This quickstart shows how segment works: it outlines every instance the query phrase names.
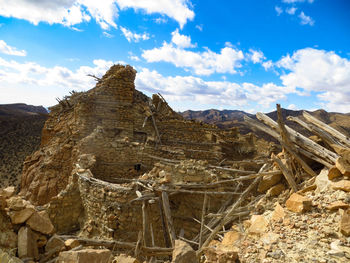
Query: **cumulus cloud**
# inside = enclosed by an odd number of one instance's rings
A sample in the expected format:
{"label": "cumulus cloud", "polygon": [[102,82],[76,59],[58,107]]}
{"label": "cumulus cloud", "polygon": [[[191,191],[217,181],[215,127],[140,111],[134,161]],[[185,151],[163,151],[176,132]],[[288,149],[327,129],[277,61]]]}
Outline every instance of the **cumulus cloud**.
{"label": "cumulus cloud", "polygon": [[288,55],[280,59],[276,64],[276,66],[288,71],[288,72],[281,75],[281,78],[283,85],[291,89],[300,88],[308,92],[315,92],[318,94],[318,98],[325,102],[325,107],[330,111],[350,112],[350,59],[343,58],[331,51],[320,50],[311,48],[307,48],[296,51],[292,56]]}
{"label": "cumulus cloud", "polygon": [[123,34],[129,43],[130,42],[136,42],[136,43],[140,41],[141,40],[148,40],[150,38],[148,33],[138,34],[139,33],[134,33],[126,28],[120,26],[120,28]]}
{"label": "cumulus cloud", "polygon": [[110,66],[120,62],[116,62],[101,60],[94,60],[92,66],[82,66],[74,71],[71,70],[65,67],[58,66],[52,67],[45,67],[33,62],[28,62],[20,63],[13,60],[6,60],[0,57],[0,81],[2,84],[0,90],[1,90],[0,103],[23,102],[38,105],[50,106],[56,104],[55,98],[67,95],[70,90],[75,90],[79,91],[86,90],[93,87],[96,84],[93,78],[86,76],[90,74],[97,76],[102,76]]}
{"label": "cumulus cloud", "polygon": [[24,50],[17,50],[16,48],[9,45],[3,40],[0,40],[0,53],[7,54],[5,55],[22,56],[26,56],[26,51]]}
{"label": "cumulus cloud", "polygon": [[[166,77],[155,71],[144,68],[137,74],[136,81],[136,86],[138,89],[153,93],[161,92],[166,98],[171,103],[179,101],[180,102],[188,101],[192,102],[192,105],[219,105],[233,107],[242,107],[247,106],[249,102],[254,102],[264,108],[268,107],[277,101],[284,100],[287,98],[286,94],[294,92],[294,88],[287,88],[270,83],[265,84],[261,86],[257,86],[251,83],[238,84],[233,82],[223,81],[205,81],[200,78],[192,76],[184,76]],[[186,110],[184,108],[180,110]]]}
{"label": "cumulus cloud", "polygon": [[194,12],[190,9],[188,0],[164,0],[160,1],[148,0],[116,0],[119,6],[122,10],[128,8],[132,8],[136,10],[140,10],[144,11],[148,14],[157,13],[167,16],[175,20],[179,23],[181,30],[188,20],[193,20],[194,16],[195,16]]}
{"label": "cumulus cloud", "polygon": [[313,26],[315,22],[314,21],[310,16],[305,15],[305,13],[303,12],[301,12],[298,17],[300,18],[300,23],[303,25],[308,25]]}
{"label": "cumulus cloud", "polygon": [[175,44],[177,47],[182,48],[191,48],[197,46],[191,43],[191,38],[190,36],[182,35],[180,34],[178,29],[177,29],[173,32],[172,33],[172,37],[171,42]]}
{"label": "cumulus cloud", "polygon": [[283,13],[283,9],[281,7],[277,6],[275,6],[275,11],[276,11],[278,16],[282,14]]}
{"label": "cumulus cloud", "polygon": [[249,53],[247,55],[250,61],[251,60],[254,64],[261,63],[262,63],[262,62],[265,58],[265,57],[262,51],[252,50],[254,49],[249,49]]}
{"label": "cumulus cloud", "polygon": [[193,70],[194,73],[198,75],[209,75],[215,73],[229,73],[233,74],[237,72],[236,69],[241,67],[240,61],[244,60],[244,55],[242,51],[228,47],[222,48],[219,54],[207,49],[203,52],[195,52],[186,50],[175,46],[172,43],[168,44],[165,41],[161,47],[143,51],[142,56],[148,62],[160,62],[162,61],[174,64],[177,67]]}
{"label": "cumulus cloud", "polygon": [[290,15],[294,15],[296,13],[297,9],[296,7],[289,7],[291,8],[286,8],[286,13]]}
{"label": "cumulus cloud", "polygon": [[177,21],[181,28],[185,25],[187,21],[194,19],[194,12],[190,9],[188,0],[165,0],[161,1],[143,0],[105,0],[101,1],[89,0],[34,0],[13,0],[9,1],[5,0],[0,0],[0,16],[12,17],[26,20],[36,25],[41,22],[45,22],[51,24],[61,24],[70,27],[83,22],[88,22],[93,19],[105,30],[111,27],[117,28],[115,20],[118,16],[118,7],[122,10],[130,8],[144,11],[148,14],[157,13],[167,16]]}
{"label": "cumulus cloud", "polygon": [[294,3],[298,3],[299,2],[300,3],[305,2],[312,3],[315,1],[313,0],[282,0],[282,2],[290,4]]}

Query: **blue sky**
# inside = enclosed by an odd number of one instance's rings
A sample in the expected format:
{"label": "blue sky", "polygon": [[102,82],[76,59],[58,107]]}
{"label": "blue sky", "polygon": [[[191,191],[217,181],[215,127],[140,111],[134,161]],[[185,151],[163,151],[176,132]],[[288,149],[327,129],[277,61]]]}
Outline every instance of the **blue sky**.
{"label": "blue sky", "polygon": [[160,92],[175,110],[226,109],[237,109],[252,112],[260,111],[267,112],[274,109],[276,103],[281,103],[283,108],[312,110],[322,108],[329,111],[350,112],[350,1],[344,0],[233,0],[229,1],[187,0],[102,0],[98,1],[90,0],[0,0],[0,103],[23,102],[36,105],[50,106],[56,103],[55,98],[64,96],[72,90],[88,90],[94,86],[94,80],[88,74],[100,76],[114,63],[130,64],[138,71],[135,83],[137,88],[148,95]]}

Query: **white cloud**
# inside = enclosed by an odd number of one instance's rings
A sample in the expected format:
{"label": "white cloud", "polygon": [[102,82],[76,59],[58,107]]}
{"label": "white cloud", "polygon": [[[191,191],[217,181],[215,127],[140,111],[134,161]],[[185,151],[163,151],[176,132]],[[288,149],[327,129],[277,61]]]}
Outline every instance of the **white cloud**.
{"label": "white cloud", "polygon": [[318,93],[318,98],[325,102],[325,107],[330,111],[350,112],[350,59],[343,58],[331,51],[327,52],[327,51],[310,48],[307,48],[296,51],[292,56],[288,55],[284,57],[275,64],[277,66],[291,72],[285,73],[280,77],[284,86],[293,89],[300,88],[308,92],[314,92]]}
{"label": "white cloud", "polygon": [[[136,88],[147,92],[154,93],[161,92],[170,103],[181,102],[189,102],[193,109],[206,109],[210,105],[216,105],[236,107],[242,107],[247,106],[249,102],[254,102],[264,108],[269,108],[271,104],[287,98],[286,94],[294,92],[294,88],[287,88],[270,83],[265,84],[260,87],[250,83],[237,84],[237,83],[225,81],[205,81],[201,78],[190,76],[185,76],[167,77],[163,76],[156,71],[152,71],[148,69],[144,68],[136,75]],[[185,110],[185,107],[180,110]]]}
{"label": "white cloud", "polygon": [[134,61],[140,61],[140,58],[139,57],[135,55],[134,55],[131,51],[127,53],[129,54],[129,59],[133,60]]}
{"label": "white cloud", "polygon": [[149,14],[154,13],[158,13],[169,17],[175,20],[179,23],[181,30],[188,20],[193,20],[194,16],[195,16],[194,12],[190,9],[188,0],[164,0],[160,1],[148,0],[116,0],[119,6],[122,10],[126,8],[132,8],[136,10],[142,10]]}
{"label": "white cloud", "polygon": [[220,53],[216,53],[208,49],[203,52],[195,52],[186,50],[164,42],[160,48],[156,48],[149,50],[144,50],[142,56],[148,62],[160,62],[162,61],[172,63],[177,67],[181,67],[187,69],[192,69],[196,75],[209,75],[215,73],[230,73],[232,74],[237,73],[236,68],[241,67],[240,61],[244,60],[244,56],[242,51],[227,47],[221,49]]}
{"label": "white cloud", "polygon": [[281,7],[275,6],[275,11],[276,11],[278,16],[282,14],[283,13],[283,9]]}
{"label": "white cloud", "polygon": [[158,24],[164,24],[168,22],[168,20],[167,19],[163,17],[160,17],[153,20]]}
{"label": "white cloud", "polygon": [[287,106],[287,109],[292,110],[298,110],[298,108],[295,104],[291,104]]}
{"label": "white cloud", "polygon": [[16,48],[9,45],[3,40],[0,40],[0,53],[7,54],[5,55],[22,56],[26,56],[26,51],[24,50],[17,50]]}
{"label": "white cloud", "polygon": [[122,10],[129,8],[139,9],[144,11],[148,14],[157,13],[167,16],[175,20],[179,23],[181,28],[185,25],[188,20],[193,20],[194,16],[194,12],[190,9],[188,0],[164,0],[160,1],[144,0],[105,0],[101,1],[91,0],[13,0],[0,0],[0,16],[17,18],[26,20],[36,25],[41,22],[45,22],[51,24],[62,24],[65,26],[72,27],[77,24],[88,22],[93,19],[100,25],[102,29],[106,30],[112,27],[117,28],[115,20],[118,16],[118,7]]}
{"label": "white cloud", "polygon": [[189,36],[182,35],[180,34],[178,29],[175,30],[175,31],[171,33],[172,35],[172,37],[171,42],[175,44],[177,47],[182,48],[192,48],[197,46],[193,44],[191,42],[191,37]]}
{"label": "white cloud", "polygon": [[298,17],[300,18],[300,23],[303,25],[308,25],[313,26],[315,22],[314,21],[310,16],[305,15],[305,13],[303,12],[301,12]]}
{"label": "white cloud", "polygon": [[272,61],[270,60],[267,61],[262,63],[262,65],[266,71],[273,67],[274,65]]}
{"label": "white cloud", "polygon": [[203,25],[201,24],[202,25],[198,25],[194,26],[200,31],[203,31]]}
{"label": "white cloud", "polygon": [[300,2],[298,3],[305,2],[312,3],[315,1],[313,0],[282,0],[282,2],[290,4],[293,3],[297,3]]}
{"label": "white cloud", "polygon": [[55,98],[69,94],[69,91],[73,89],[79,91],[86,90],[94,87],[95,83],[94,79],[86,75],[91,74],[98,76],[102,76],[110,66],[118,62],[107,61],[103,60],[93,60],[93,66],[82,66],[74,71],[70,70],[67,68],[59,66],[51,67],[45,67],[33,62],[20,63],[13,60],[6,60],[0,57],[0,82],[2,83],[0,89],[1,94],[0,99],[0,103],[8,103],[23,102],[31,104],[49,106],[56,104]]}
{"label": "white cloud", "polygon": [[254,64],[258,63],[262,63],[262,62],[265,58],[263,53],[262,51],[252,50],[254,49],[249,49],[250,54],[249,52],[247,55],[249,60],[251,60]]}
{"label": "white cloud", "polygon": [[294,15],[296,13],[297,9],[296,7],[289,7],[291,8],[286,8],[286,13],[288,13],[290,15]]}
{"label": "white cloud", "polygon": [[139,42],[141,40],[148,40],[150,38],[148,33],[138,34],[139,33],[134,33],[131,31],[125,28],[120,26],[120,28],[123,34],[129,43],[130,42]]}
{"label": "white cloud", "polygon": [[115,36],[109,33],[104,31],[103,34],[103,35],[108,38],[112,38]]}

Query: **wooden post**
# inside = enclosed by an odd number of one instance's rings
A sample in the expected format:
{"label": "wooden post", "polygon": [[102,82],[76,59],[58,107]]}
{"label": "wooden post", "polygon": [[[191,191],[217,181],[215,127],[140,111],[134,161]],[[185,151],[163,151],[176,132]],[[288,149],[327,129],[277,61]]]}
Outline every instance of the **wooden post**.
{"label": "wooden post", "polygon": [[162,199],[160,196],[158,204],[159,206],[160,213],[162,224],[163,234],[166,247],[171,247],[171,244],[169,238],[167,229],[164,217],[163,210]]}
{"label": "wooden post", "polygon": [[288,183],[290,185],[294,192],[296,192],[298,191],[296,182],[294,181],[293,177],[290,173],[287,167],[283,164],[281,160],[274,155],[272,155],[272,159],[276,162],[282,172]]}
{"label": "wooden post", "polygon": [[147,210],[147,205],[146,201],[143,201],[142,206],[143,224],[143,246],[147,247],[149,245],[148,242],[149,233],[148,224],[149,226]]}
{"label": "wooden post", "polygon": [[176,236],[175,231],[171,215],[169,200],[167,192],[163,191],[162,192],[162,200],[164,212],[166,218],[168,231],[173,248],[175,244]]}
{"label": "wooden post", "polygon": [[202,210],[201,221],[200,233],[199,240],[199,249],[202,245],[202,239],[204,223],[206,209],[208,196],[207,195],[205,192],[204,197]]}

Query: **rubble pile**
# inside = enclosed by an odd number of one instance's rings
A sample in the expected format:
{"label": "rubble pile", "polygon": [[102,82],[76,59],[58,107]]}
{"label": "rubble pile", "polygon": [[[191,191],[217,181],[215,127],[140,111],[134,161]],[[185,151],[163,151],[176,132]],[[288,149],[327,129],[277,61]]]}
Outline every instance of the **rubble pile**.
{"label": "rubble pile", "polygon": [[51,109],[50,116],[45,125],[40,149],[25,160],[20,193],[16,195],[13,187],[0,192],[0,255],[15,260],[42,262],[284,262],[345,262],[349,260],[350,210],[350,140],[336,130],[305,113],[303,119],[293,119],[316,135],[312,140],[286,126],[278,104],[279,119],[277,123],[261,113],[256,114],[261,123],[246,117],[246,122],[256,129],[262,130],[280,142],[282,151],[278,152],[274,145],[257,139],[253,134],[242,136],[235,130],[220,130],[215,126],[193,121],[187,121],[172,110],[159,93],[149,98],[134,88],[135,70],[129,66],[114,65],[97,83],[96,87],[88,92],[72,92]]}

